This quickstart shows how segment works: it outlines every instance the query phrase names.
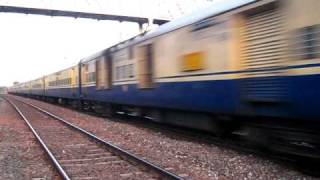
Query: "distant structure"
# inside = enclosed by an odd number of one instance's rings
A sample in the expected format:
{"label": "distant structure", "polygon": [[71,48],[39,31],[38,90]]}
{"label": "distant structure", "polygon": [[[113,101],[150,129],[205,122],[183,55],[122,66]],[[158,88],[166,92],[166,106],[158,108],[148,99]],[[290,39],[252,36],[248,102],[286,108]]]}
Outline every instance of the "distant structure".
{"label": "distant structure", "polygon": [[7,94],[7,87],[0,87],[0,95]]}

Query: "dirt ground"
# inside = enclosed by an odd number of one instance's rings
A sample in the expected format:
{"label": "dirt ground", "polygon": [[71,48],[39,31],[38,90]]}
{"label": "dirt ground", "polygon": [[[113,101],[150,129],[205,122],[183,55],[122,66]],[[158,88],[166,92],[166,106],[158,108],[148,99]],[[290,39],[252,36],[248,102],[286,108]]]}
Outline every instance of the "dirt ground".
{"label": "dirt ground", "polygon": [[0,180],[15,180],[36,179],[40,180],[45,179],[59,179],[58,175],[41,148],[28,128],[25,123],[18,115],[14,110],[5,100],[0,97]]}

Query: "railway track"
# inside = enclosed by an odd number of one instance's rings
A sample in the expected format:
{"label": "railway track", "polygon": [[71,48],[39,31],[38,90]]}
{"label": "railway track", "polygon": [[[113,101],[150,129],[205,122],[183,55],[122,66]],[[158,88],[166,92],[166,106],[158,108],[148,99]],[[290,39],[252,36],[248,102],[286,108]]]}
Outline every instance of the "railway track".
{"label": "railway track", "polygon": [[[155,123],[151,121],[147,121],[140,117],[128,115],[124,113],[120,113],[112,119],[105,119],[111,121],[121,122],[127,124],[153,130],[159,132],[166,134],[175,138],[208,144],[212,144],[221,147],[234,150],[241,153],[248,154],[253,154],[263,159],[270,160],[278,164],[280,164],[291,169],[297,170],[306,174],[313,176],[319,177],[320,175],[318,165],[319,161],[313,159],[301,157],[302,156],[291,155],[284,152],[275,152],[265,148],[258,147],[251,143],[246,141],[242,135],[236,134],[223,138],[215,136],[213,134],[200,131],[194,130],[163,124]],[[91,115],[100,116],[99,114],[86,111],[81,111]],[[73,109],[68,106],[63,106],[71,109]]]}
{"label": "railway track", "polygon": [[[292,149],[287,148],[285,145],[276,150],[258,146],[257,145],[247,141],[242,135],[238,134],[232,134],[228,136],[221,138],[223,137],[216,136],[211,133],[180,127],[165,124],[161,124],[150,121],[143,120],[143,119],[132,116],[125,114],[122,113],[118,114],[120,119],[115,120],[118,122],[123,121],[121,122],[144,128],[149,129],[169,135],[176,138],[178,137],[184,140],[188,140],[207,144],[211,144],[230,149],[243,153],[248,154],[253,154],[259,156],[260,158],[267,159],[287,167],[304,173],[305,174],[317,177],[320,177],[319,164],[319,156],[310,156],[309,158],[307,153],[303,154],[299,154],[291,153]],[[135,119],[135,121],[130,121],[131,117]],[[270,146],[274,146],[274,144],[270,144]]]}
{"label": "railway track", "polygon": [[149,162],[102,139],[68,122],[64,119],[40,108],[32,104],[13,98],[5,98],[12,105],[27,124],[47,154],[49,158],[63,179],[181,179],[183,178]]}

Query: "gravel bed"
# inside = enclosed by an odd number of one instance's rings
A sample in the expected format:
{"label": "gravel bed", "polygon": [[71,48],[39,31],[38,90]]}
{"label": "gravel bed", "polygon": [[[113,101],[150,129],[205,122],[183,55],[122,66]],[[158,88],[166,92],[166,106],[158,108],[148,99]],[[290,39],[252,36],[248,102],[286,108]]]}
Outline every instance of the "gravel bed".
{"label": "gravel bed", "polygon": [[7,102],[0,98],[0,179],[6,180],[10,180],[41,179],[60,179],[57,173],[46,157],[44,152],[29,129],[13,108]]}
{"label": "gravel bed", "polygon": [[158,132],[154,130],[143,128],[120,122],[112,121],[103,118],[92,116],[66,108],[31,99],[23,98],[25,100],[33,103],[47,110],[64,118],[70,122],[83,128],[91,132],[104,139],[147,159],[155,164],[159,164],[171,171],[188,179],[316,179],[268,160],[251,155],[241,153],[222,147],[190,141]]}
{"label": "gravel bed", "polygon": [[[92,179],[152,179],[158,176],[151,172],[143,172],[141,168],[130,163],[113,154],[104,147],[96,143],[91,139],[75,130],[68,128],[67,126],[55,119],[38,111],[31,107],[20,102],[14,101],[24,114],[51,151],[52,151],[55,156],[58,156],[58,160],[66,171],[70,178]],[[95,155],[97,154],[104,154],[97,157],[92,158],[91,155]]]}

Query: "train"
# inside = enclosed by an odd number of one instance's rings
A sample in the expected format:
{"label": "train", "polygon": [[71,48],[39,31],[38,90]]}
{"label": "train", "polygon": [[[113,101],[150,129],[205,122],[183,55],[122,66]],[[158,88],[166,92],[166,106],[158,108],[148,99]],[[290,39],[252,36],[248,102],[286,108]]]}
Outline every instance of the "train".
{"label": "train", "polygon": [[0,85],[0,95],[3,95],[7,93],[7,88],[5,87],[1,87]]}
{"label": "train", "polygon": [[37,98],[66,104],[110,115],[119,112],[145,117],[153,121],[208,131],[221,135],[236,133],[243,134],[251,141],[262,142],[260,138],[267,139],[270,146],[270,139],[282,139],[289,144],[309,148],[319,148],[320,90],[320,11],[320,0],[237,0],[219,2],[210,7],[185,17],[164,24],[152,31],[144,33],[114,45],[80,60],[78,64],[71,67],[28,82],[20,83],[9,88],[9,93]]}

